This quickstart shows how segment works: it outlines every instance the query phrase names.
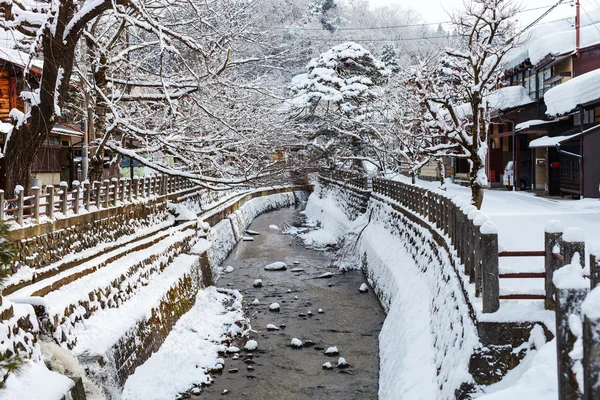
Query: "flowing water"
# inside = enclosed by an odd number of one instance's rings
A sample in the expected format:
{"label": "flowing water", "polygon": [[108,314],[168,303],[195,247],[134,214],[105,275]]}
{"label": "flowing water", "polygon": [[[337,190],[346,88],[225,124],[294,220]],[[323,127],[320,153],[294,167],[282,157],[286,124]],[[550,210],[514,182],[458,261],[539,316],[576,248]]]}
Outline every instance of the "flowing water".
{"label": "flowing water", "polygon": [[[366,280],[360,271],[342,273],[330,266],[332,254],[304,248],[299,238],[282,234],[268,227],[273,224],[280,225],[283,221],[296,226],[302,225],[304,218],[297,209],[287,208],[260,215],[248,229],[259,232],[254,241],[240,242],[222,265],[233,266],[234,271],[219,278],[218,286],[239,290],[244,296],[246,313],[255,332],[250,337],[258,342],[258,349],[252,352],[242,351],[237,359],[230,355],[226,355],[224,372],[214,377],[214,384],[204,389],[198,399],[220,398],[225,394],[229,398],[272,400],[329,399],[377,399],[379,361],[378,337],[385,315],[372,289],[367,293],[359,293],[358,287]],[[280,260],[287,264],[286,271],[265,271],[263,266]],[[291,348],[290,343],[293,338],[313,343],[299,349]],[[329,346],[338,346],[339,356],[328,356],[323,353]],[[349,368],[335,368],[340,356],[346,358]],[[269,304],[277,302],[282,309],[278,312],[269,311]],[[280,327],[279,331],[266,331],[268,323]],[[332,370],[323,369],[323,364],[329,361],[335,366]],[[327,271],[335,274],[330,278],[316,278]],[[261,288],[252,287],[256,279],[264,281]],[[250,304],[255,299],[259,299],[260,305]],[[242,348],[245,340],[235,344]],[[291,272],[294,268],[304,269],[298,272]]]}

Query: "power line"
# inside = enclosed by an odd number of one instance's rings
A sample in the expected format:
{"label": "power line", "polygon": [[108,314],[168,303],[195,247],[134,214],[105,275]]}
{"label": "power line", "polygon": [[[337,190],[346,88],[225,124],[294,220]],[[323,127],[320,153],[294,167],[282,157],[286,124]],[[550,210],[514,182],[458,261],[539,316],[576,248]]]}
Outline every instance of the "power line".
{"label": "power line", "polygon": [[[451,23],[453,21],[437,21],[439,22],[423,23],[415,24],[393,25],[388,26],[366,27],[343,27],[337,28],[333,31],[350,31],[373,30],[377,30],[392,29],[413,27],[432,26],[432,25],[447,24]],[[277,30],[300,31],[331,31],[330,29],[322,28],[313,28],[291,27],[283,27],[281,28],[274,28]],[[533,11],[546,8],[552,6],[550,5],[521,10],[520,13],[524,12]]]}
{"label": "power line", "polygon": [[552,6],[533,22],[523,29],[521,30],[517,36],[519,36],[532,27],[542,20],[544,18],[557,7],[565,1],[563,0],[559,0],[557,3]]}
{"label": "power line", "polygon": [[348,41],[361,42],[392,42],[411,41],[422,40],[443,39],[455,37],[460,37],[463,35],[447,35],[443,36],[417,37],[410,38],[390,39],[373,39],[351,38],[304,38],[304,40],[311,41],[336,42],[344,42]]}
{"label": "power line", "polygon": [[595,28],[600,34],[600,29],[599,29],[597,24],[595,23],[594,22],[583,5],[581,5],[581,7],[592,23],[592,26],[593,24]]}

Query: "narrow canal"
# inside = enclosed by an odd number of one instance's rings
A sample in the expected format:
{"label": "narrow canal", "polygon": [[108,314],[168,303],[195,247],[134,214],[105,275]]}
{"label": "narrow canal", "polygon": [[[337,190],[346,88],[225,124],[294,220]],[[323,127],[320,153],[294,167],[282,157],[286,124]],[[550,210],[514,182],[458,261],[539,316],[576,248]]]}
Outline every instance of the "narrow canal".
{"label": "narrow canal", "polygon": [[[240,290],[244,297],[244,308],[254,331],[250,337],[258,342],[257,351],[241,351],[239,356],[225,355],[225,369],[198,398],[216,398],[225,395],[234,398],[270,400],[343,399],[377,399],[379,359],[378,337],[385,315],[376,297],[370,289],[368,293],[360,293],[358,289],[366,280],[360,271],[341,273],[330,265],[332,254],[305,248],[299,238],[281,234],[268,226],[279,225],[284,221],[298,227],[305,219],[298,209],[287,208],[260,215],[248,229],[261,233],[252,241],[240,242],[222,266],[231,266],[235,269],[219,279],[218,286]],[[287,264],[285,271],[265,271],[264,266],[279,260]],[[293,338],[299,338],[305,345],[301,348],[294,348],[290,345]],[[328,356],[324,351],[333,346],[337,347],[340,355]],[[339,357],[343,357],[348,364],[347,368],[337,368]],[[280,312],[269,311],[272,302],[280,305]],[[256,279],[262,280],[262,287],[253,287]],[[333,277],[319,278],[323,273],[331,272]],[[334,369],[324,369],[323,365],[329,361]],[[269,324],[275,325],[279,330],[266,330]],[[243,349],[245,341],[236,344]],[[259,304],[253,304],[257,298]]]}

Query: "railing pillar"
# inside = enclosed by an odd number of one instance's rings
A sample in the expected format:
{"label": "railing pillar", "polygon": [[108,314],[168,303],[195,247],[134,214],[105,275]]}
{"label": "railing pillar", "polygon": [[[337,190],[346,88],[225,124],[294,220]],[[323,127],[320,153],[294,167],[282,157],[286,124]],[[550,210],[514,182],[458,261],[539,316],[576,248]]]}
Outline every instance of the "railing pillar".
{"label": "railing pillar", "polygon": [[85,209],[89,212],[90,211],[91,201],[91,186],[89,181],[84,181],[83,183],[84,197],[84,205]]}
{"label": "railing pillar", "polygon": [[0,223],[3,223],[5,219],[5,194],[4,190],[0,189]]}
{"label": "railing pillar", "polygon": [[40,191],[41,191],[40,187],[34,186],[33,188],[32,186],[33,200],[33,219],[35,219],[36,223],[40,224]]}
{"label": "railing pillar", "polygon": [[584,400],[591,400],[600,399],[600,385],[597,384],[600,380],[600,288],[594,288],[587,296],[582,305],[582,313],[584,317],[583,326],[583,364],[584,386]]}
{"label": "railing pillar", "polygon": [[111,185],[113,194],[112,199],[112,205],[116,207],[117,203],[119,196],[118,190],[119,188],[119,180],[116,178],[111,178]]}
{"label": "railing pillar", "polygon": [[48,194],[46,208],[47,206],[47,215],[50,220],[54,220],[54,211],[55,193],[55,189],[53,185],[46,185],[46,190]]}
{"label": "railing pillar", "polygon": [[564,265],[562,262],[553,255],[561,253],[561,240],[563,232],[562,224],[556,220],[550,220],[545,229],[545,236],[544,241],[545,245],[545,309],[554,310],[555,306],[554,294],[555,290],[552,281],[554,272]]}
{"label": "railing pillar", "polygon": [[101,209],[102,207],[101,196],[102,192],[102,188],[103,186],[101,182],[96,181],[93,183],[95,192],[96,200],[96,205],[97,209]]}
{"label": "railing pillar", "polygon": [[80,185],[79,181],[73,181],[73,197],[74,195],[73,204],[73,210],[74,214],[79,214],[80,204],[79,206],[79,201]]}
{"label": "railing pillar", "polygon": [[61,183],[60,181],[61,195],[61,209],[62,215],[66,217],[68,213],[68,183],[64,181],[62,181]]}
{"label": "railing pillar", "polygon": [[482,293],[483,313],[491,313],[496,312],[499,308],[499,270],[498,247],[498,241],[497,228],[491,221],[487,221],[480,227],[481,237],[482,278]]}
{"label": "railing pillar", "polygon": [[585,243],[583,229],[573,227],[566,229],[562,236],[563,246],[564,264],[566,265],[576,261],[582,268],[585,266]]}
{"label": "railing pillar", "polygon": [[126,179],[127,199],[130,204],[132,201],[132,181],[130,178],[126,178]]}
{"label": "railing pillar", "polygon": [[141,197],[145,198],[146,196],[147,198],[146,191],[146,185],[147,177],[143,177],[141,180]]}
{"label": "railing pillar", "polygon": [[110,180],[106,179],[103,181],[104,191],[104,195],[105,193],[104,200],[104,208],[109,208],[110,196]]}
{"label": "railing pillar", "polygon": [[580,329],[581,327],[572,327],[571,324],[581,324],[581,306],[588,292],[589,283],[584,278],[578,265],[566,265],[554,273],[553,282],[556,288],[556,310],[555,314],[556,326],[557,367],[558,377],[558,400],[572,400],[581,398],[580,388],[573,372],[574,361],[570,355],[576,339],[571,328]]}
{"label": "railing pillar", "polygon": [[133,196],[136,200],[139,199],[139,178],[136,176],[133,177],[133,181],[132,183],[134,191]]}
{"label": "railing pillar", "polygon": [[119,178],[119,195],[120,193],[119,200],[122,202],[120,203],[125,203],[126,197],[126,183],[125,179],[121,178]]}
{"label": "railing pillar", "polygon": [[17,192],[17,209],[18,207],[17,214],[17,223],[22,226],[23,226],[24,199],[24,189],[21,187]]}

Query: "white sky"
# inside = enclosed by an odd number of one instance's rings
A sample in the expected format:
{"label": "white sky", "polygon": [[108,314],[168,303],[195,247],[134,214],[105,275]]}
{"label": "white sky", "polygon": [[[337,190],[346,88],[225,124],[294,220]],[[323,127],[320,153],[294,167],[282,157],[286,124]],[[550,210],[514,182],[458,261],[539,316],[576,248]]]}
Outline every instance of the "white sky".
{"label": "white sky", "polygon": [[[408,8],[412,8],[419,12],[427,22],[434,23],[432,22],[448,21],[448,15],[446,11],[450,12],[455,9],[462,7],[463,1],[458,0],[369,0],[373,6],[393,6],[397,5]],[[523,12],[520,19],[521,25],[525,26],[532,22],[540,16],[548,9],[558,1],[556,0],[523,0],[523,9],[528,9],[542,7],[546,8]],[[560,5],[549,14],[543,21],[549,21],[569,17],[573,17],[575,13],[575,8],[569,5],[569,1],[565,1],[565,4]],[[582,6],[589,11],[595,8],[589,0],[581,0]]]}

